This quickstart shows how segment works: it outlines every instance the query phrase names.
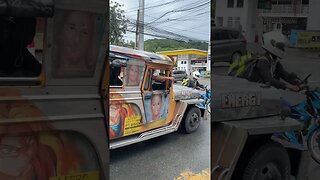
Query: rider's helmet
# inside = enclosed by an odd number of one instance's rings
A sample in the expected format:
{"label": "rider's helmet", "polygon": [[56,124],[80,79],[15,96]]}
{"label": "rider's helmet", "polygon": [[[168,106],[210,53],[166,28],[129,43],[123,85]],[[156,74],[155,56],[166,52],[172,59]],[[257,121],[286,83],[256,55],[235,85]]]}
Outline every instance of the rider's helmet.
{"label": "rider's helmet", "polygon": [[281,59],[284,57],[285,53],[285,48],[289,43],[288,38],[280,32],[275,31],[271,31],[262,35],[262,48],[263,48],[274,56],[275,56]]}

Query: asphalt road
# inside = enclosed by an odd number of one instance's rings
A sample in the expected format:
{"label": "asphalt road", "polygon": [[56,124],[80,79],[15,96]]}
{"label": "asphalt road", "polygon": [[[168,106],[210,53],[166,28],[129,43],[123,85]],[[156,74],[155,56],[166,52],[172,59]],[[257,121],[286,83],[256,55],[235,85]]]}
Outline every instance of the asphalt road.
{"label": "asphalt road", "polygon": [[[304,78],[310,73],[312,73],[311,79],[310,77],[309,82],[310,86],[320,87],[320,58],[319,56],[320,52],[308,51],[304,50],[292,49],[288,49],[286,57],[282,61],[282,63],[286,69],[290,72],[295,72],[300,78]],[[309,180],[318,180],[320,176],[320,166],[314,161],[310,159],[309,168],[308,166],[309,172],[308,176]],[[304,96],[296,93],[286,91],[282,91],[282,96],[292,104],[300,103],[304,98]],[[212,73],[219,75],[224,75],[227,73],[229,65],[228,63],[216,63]],[[260,51],[258,48],[253,50]],[[213,86],[214,88],[214,83]]]}
{"label": "asphalt road", "polygon": [[[192,134],[184,134],[177,132],[163,136],[140,143],[117,149],[110,151],[110,180],[147,180],[151,179],[158,180],[172,180],[174,179],[179,180],[184,178],[182,177],[196,177],[204,180],[209,179],[210,149],[210,121],[202,121],[198,130]],[[199,82],[205,85],[210,83],[210,78],[205,79],[200,79]]]}

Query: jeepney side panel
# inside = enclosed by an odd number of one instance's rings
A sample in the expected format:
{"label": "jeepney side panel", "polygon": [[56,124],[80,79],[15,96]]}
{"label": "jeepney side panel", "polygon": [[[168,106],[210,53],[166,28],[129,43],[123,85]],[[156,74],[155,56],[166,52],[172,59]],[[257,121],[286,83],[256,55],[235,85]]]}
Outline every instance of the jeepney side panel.
{"label": "jeepney side panel", "polygon": [[[110,125],[109,130],[110,139],[114,139],[139,133],[144,131],[145,127],[144,125],[146,121],[143,100],[142,102],[141,89],[142,83],[145,72],[145,62],[137,59],[131,58],[127,63],[126,67],[122,67],[123,81],[123,85],[120,87],[110,86],[110,106],[109,121]],[[105,73],[110,73],[109,71]]]}
{"label": "jeepney side panel", "polygon": [[[170,123],[174,120],[176,103],[174,99],[174,95],[173,88],[172,84],[173,82],[166,81],[166,88],[168,88],[168,90],[164,91],[161,92],[162,100],[162,106],[163,104],[161,111],[163,115],[159,120],[151,121],[148,125],[148,130],[153,129],[164,126]],[[149,80],[149,83],[150,81],[148,89],[142,89],[142,96],[143,96],[145,112],[149,112],[149,114],[150,114],[151,108],[151,101],[152,95],[156,92],[151,89],[152,80],[151,79],[152,74],[150,72],[149,77],[147,73],[146,74],[142,88],[143,87],[144,87]],[[170,76],[172,72],[172,66],[170,65],[154,63],[147,63],[146,62],[147,66],[146,72],[153,69],[163,69],[168,71],[170,73],[166,76]],[[147,118],[147,122],[148,121],[148,117],[146,114]],[[150,116],[152,115],[148,115],[151,120]]]}
{"label": "jeepney side panel", "polygon": [[[105,28],[106,22],[105,10],[108,6],[107,2],[98,0],[92,1],[54,1],[57,12],[67,11],[74,15],[81,11],[86,17],[94,22],[92,26],[95,30],[92,43],[87,43],[95,48],[89,62],[81,70],[89,73],[85,77],[78,73],[79,76],[73,76],[54,78],[52,66],[57,60],[61,60],[55,53],[60,47],[54,45],[57,38],[53,33],[55,26],[55,16],[46,19],[44,26],[46,32],[39,35],[44,36],[38,44],[43,44],[41,59],[36,59],[41,62],[41,76],[32,78],[18,77],[0,77],[0,179],[14,178],[19,179],[48,179],[53,180],[64,178],[107,179],[109,174],[108,167],[108,142],[104,112],[102,108],[102,101],[99,86],[107,43],[102,40],[106,38]],[[68,69],[64,69],[64,73],[69,73]]]}

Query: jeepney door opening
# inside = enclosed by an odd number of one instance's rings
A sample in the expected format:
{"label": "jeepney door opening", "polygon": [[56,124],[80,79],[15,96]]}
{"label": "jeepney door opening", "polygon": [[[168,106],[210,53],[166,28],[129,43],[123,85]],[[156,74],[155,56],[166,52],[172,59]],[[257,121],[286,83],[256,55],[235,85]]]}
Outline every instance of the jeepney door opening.
{"label": "jeepney door opening", "polygon": [[149,124],[154,124],[154,128],[157,127],[162,126],[166,124],[168,119],[168,115],[170,100],[170,83],[173,83],[168,80],[158,81],[154,80],[156,75],[157,76],[162,76],[169,77],[170,75],[170,71],[165,68],[151,67],[147,69],[146,74],[144,86],[142,90],[142,94],[144,105],[144,109],[146,113],[146,123]]}

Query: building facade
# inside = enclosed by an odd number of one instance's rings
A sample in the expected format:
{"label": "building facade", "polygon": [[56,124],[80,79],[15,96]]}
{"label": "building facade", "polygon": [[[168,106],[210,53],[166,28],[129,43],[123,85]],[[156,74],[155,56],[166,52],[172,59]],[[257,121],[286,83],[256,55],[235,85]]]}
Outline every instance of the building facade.
{"label": "building facade", "polygon": [[197,49],[185,49],[183,50],[177,50],[169,51],[157,52],[157,53],[166,55],[171,57],[175,59],[176,63],[176,65],[175,69],[180,70],[185,70],[188,75],[191,75],[193,71],[197,70],[202,71],[210,71],[210,60],[208,60],[208,52],[206,51],[201,50]]}
{"label": "building facade", "polygon": [[317,17],[316,11],[320,9],[320,0],[225,0],[225,1],[216,1],[216,17],[215,21],[217,26],[237,28],[241,29],[248,42],[257,42],[262,33],[273,31],[278,31],[289,36],[292,30],[320,30],[320,22],[316,19]]}

